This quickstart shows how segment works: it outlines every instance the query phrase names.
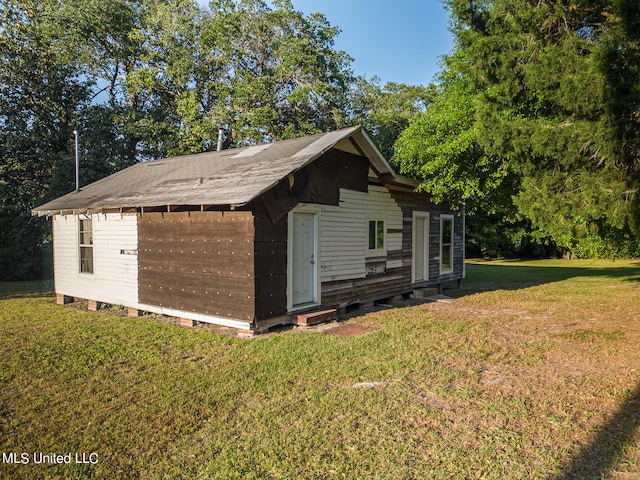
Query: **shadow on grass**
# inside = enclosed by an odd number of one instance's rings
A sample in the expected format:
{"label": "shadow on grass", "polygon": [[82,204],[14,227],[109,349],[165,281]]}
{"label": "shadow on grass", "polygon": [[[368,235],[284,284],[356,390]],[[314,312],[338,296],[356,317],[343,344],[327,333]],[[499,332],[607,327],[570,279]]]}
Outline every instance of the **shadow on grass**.
{"label": "shadow on grass", "polygon": [[507,263],[494,264],[488,263],[473,263],[467,264],[467,277],[464,283],[470,288],[482,290],[502,289],[513,290],[580,277],[600,277],[618,279],[623,282],[635,282],[640,283],[640,261],[615,267],[605,267],[601,268],[584,266],[532,265],[511,265]]}
{"label": "shadow on grass", "polygon": [[640,384],[639,382],[634,391],[630,393],[625,401],[618,411],[597,433],[594,439],[579,452],[564,469],[560,475],[551,477],[555,480],[567,480],[600,479],[613,470],[618,462],[623,456],[625,448],[632,440],[635,433],[640,426]]}
{"label": "shadow on grass", "polygon": [[53,295],[54,291],[53,280],[37,280],[34,281],[0,282],[0,299],[4,299],[30,297],[44,297]]}

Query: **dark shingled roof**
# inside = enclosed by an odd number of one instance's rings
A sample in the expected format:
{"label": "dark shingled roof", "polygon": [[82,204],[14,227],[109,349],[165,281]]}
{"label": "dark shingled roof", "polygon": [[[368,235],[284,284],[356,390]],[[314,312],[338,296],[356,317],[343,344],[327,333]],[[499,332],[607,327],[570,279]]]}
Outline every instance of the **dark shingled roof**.
{"label": "dark shingled roof", "polygon": [[68,211],[79,211],[140,207],[154,207],[172,205],[243,205],[268,190],[289,174],[307,165],[341,141],[349,138],[355,143],[354,147],[366,155],[378,173],[396,175],[359,125],[331,132],[261,145],[175,157],[139,163],[45,204],[33,209],[34,214],[42,215],[55,214]]}

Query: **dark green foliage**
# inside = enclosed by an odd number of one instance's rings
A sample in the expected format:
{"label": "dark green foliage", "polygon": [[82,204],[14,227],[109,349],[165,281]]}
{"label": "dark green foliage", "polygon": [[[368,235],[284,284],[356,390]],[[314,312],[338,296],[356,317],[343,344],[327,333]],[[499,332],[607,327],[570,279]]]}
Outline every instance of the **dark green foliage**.
{"label": "dark green foliage", "polygon": [[534,231],[527,220],[510,220],[502,213],[486,214],[481,213],[468,215],[466,221],[466,255],[470,258],[543,258],[559,256],[560,252],[549,237],[541,232]]}
{"label": "dark green foliage", "polygon": [[82,78],[79,65],[57,48],[59,38],[50,20],[55,13],[53,2],[27,1],[19,2],[3,2],[0,8],[0,121],[0,269],[2,279],[31,279],[41,274],[40,248],[48,232],[48,223],[30,217],[31,208],[73,188],[72,132],[74,120],[78,111],[88,100],[88,82]]}
{"label": "dark green foliage", "polygon": [[194,0],[91,0],[77,2],[61,1],[60,21],[69,27],[65,30],[66,49],[75,53],[86,72],[95,82],[96,101],[110,111],[100,115],[99,123],[110,116],[113,130],[118,137],[123,163],[131,164],[137,161],[164,156],[179,149],[182,123],[184,119],[179,110],[180,97],[194,79],[197,37],[200,30],[203,14]]}
{"label": "dark green foliage", "polygon": [[78,119],[80,136],[79,143],[79,154],[81,167],[80,172],[80,186],[86,185],[116,172],[133,164],[127,151],[127,143],[124,136],[119,133],[122,127],[121,123],[123,114],[122,109],[114,108],[103,105],[92,105],[81,112]]}
{"label": "dark green foliage", "polygon": [[0,253],[0,281],[32,279],[40,278],[50,273],[43,270],[42,241],[48,229],[48,224],[44,219],[27,218],[14,210],[4,209],[0,213]]}
{"label": "dark green foliage", "polygon": [[[399,160],[407,171],[436,172],[437,180],[432,180],[441,195],[480,203],[481,210],[491,212],[498,208],[516,212],[531,223],[532,228],[548,234],[560,248],[580,256],[627,255],[639,250],[640,221],[638,217],[640,176],[640,117],[638,109],[640,100],[640,4],[633,1],[601,1],[451,0],[446,3],[451,11],[457,51],[447,59],[443,79],[442,86],[440,118],[427,112],[439,127],[453,125],[451,137],[441,144],[436,154],[430,154],[437,145],[432,135],[422,140],[418,127],[411,126],[401,144],[404,152]],[[461,138],[468,138],[463,147],[455,149]],[[449,144],[453,151],[442,150]],[[424,186],[430,186],[426,174]],[[458,115],[462,123],[454,123]]]}
{"label": "dark green foliage", "polygon": [[[200,66],[207,76],[200,79],[204,88],[190,101],[199,100],[200,95],[215,96],[208,111],[204,112],[199,121],[227,128],[229,136],[228,144],[241,145],[288,138],[331,130],[344,125],[348,91],[353,78],[349,64],[351,60],[345,53],[334,49],[334,38],[340,31],[331,26],[322,14],[306,16],[295,10],[290,0],[276,0],[271,7],[263,0],[219,0],[211,3],[211,17],[203,26],[199,49],[208,54],[202,58]],[[193,118],[201,117],[196,113]]]}
{"label": "dark green foliage", "polygon": [[[468,210],[473,213],[480,204],[487,204],[500,194],[500,187],[508,174],[505,162],[498,157],[486,155],[479,141],[476,123],[476,103],[469,84],[464,78],[455,76],[448,78],[442,75],[440,91],[424,114],[415,119],[401,135],[395,145],[395,161],[399,164],[401,171],[421,181],[420,189],[431,193],[436,201],[449,201],[456,207],[466,204]],[[450,64],[463,58],[459,56],[448,60]]]}

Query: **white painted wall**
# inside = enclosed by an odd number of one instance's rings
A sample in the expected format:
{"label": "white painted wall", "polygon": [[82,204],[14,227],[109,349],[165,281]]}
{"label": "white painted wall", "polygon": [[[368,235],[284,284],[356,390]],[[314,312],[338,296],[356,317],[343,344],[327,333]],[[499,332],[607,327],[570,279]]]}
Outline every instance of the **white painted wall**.
{"label": "white painted wall", "polygon": [[[77,215],[53,215],[53,245],[55,289],[56,293],[86,299],[96,300],[101,302],[134,307],[138,304],[138,255],[137,215],[122,215],[118,213],[89,215],[93,221],[94,274],[79,273],[79,220]],[[123,249],[129,253],[122,253]]]}
{"label": "white painted wall", "polygon": [[[369,185],[369,192],[359,192],[340,188],[340,206],[322,206],[320,217],[320,248],[321,278],[322,282],[366,277],[366,258],[368,246],[368,221],[373,220],[385,220],[385,229],[402,229],[402,211],[390,194],[386,187]],[[402,246],[402,233],[387,233],[386,238],[386,251],[400,250]],[[386,262],[386,268],[394,268],[403,266],[401,260]]]}

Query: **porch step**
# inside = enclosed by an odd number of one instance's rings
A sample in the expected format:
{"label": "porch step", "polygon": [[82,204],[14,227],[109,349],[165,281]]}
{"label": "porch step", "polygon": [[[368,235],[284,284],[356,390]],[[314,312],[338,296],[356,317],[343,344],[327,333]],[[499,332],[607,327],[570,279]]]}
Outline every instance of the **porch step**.
{"label": "porch step", "polygon": [[321,311],[311,312],[300,314],[294,314],[292,317],[293,323],[302,326],[311,326],[316,325],[327,322],[337,320],[337,309],[330,309]]}
{"label": "porch step", "polygon": [[438,289],[439,288],[436,287],[432,288],[421,288],[415,289],[413,290],[413,294],[414,298],[426,298],[438,295]]}

